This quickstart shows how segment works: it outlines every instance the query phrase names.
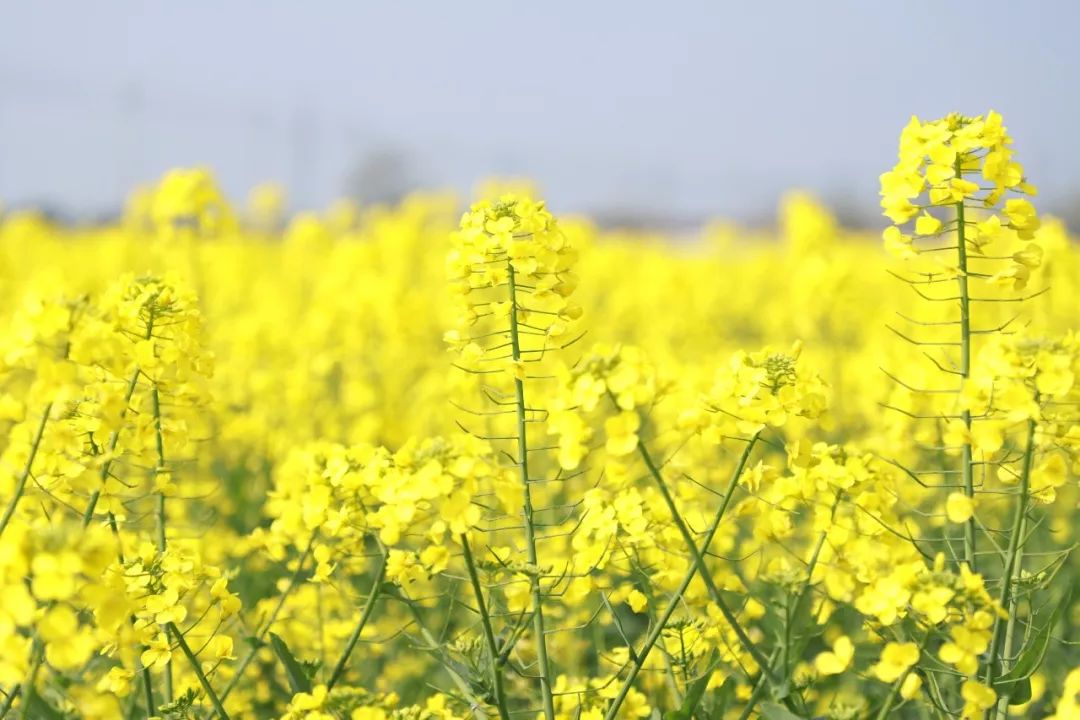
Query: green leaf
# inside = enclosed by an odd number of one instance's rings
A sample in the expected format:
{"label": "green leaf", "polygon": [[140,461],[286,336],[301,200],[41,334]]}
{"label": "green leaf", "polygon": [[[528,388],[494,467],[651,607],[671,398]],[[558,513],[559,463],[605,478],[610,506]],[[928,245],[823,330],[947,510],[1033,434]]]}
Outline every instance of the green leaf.
{"label": "green leaf", "polygon": [[26,699],[25,704],[26,717],[38,720],[64,720],[66,715],[52,706],[37,693],[32,691]]}
{"label": "green leaf", "polygon": [[788,710],[780,704],[772,702],[765,702],[760,707],[761,717],[765,720],[804,720]]}
{"label": "green leaf", "polygon": [[999,695],[1008,695],[1011,701],[1023,702],[1030,698],[1030,677],[1040,666],[1048,648],[1052,632],[1071,601],[1072,593],[1064,595],[1050,615],[1049,619],[1035,632],[1027,646],[1023,649],[1012,668],[995,681],[994,688]]}
{"label": "green leaf", "polygon": [[1015,682],[1012,686],[1012,691],[1009,697],[1009,704],[1012,705],[1022,704],[1028,702],[1032,698],[1031,683],[1029,677]]}
{"label": "green leaf", "polygon": [[309,693],[312,689],[311,681],[300,662],[295,658],[282,638],[271,631],[270,636],[272,648],[284,667],[291,691],[295,694],[301,692]]}
{"label": "green leaf", "polygon": [[692,720],[694,713],[704,694],[713,672],[711,668],[706,672],[695,680],[688,686],[686,694],[682,703],[679,709],[675,711],[670,711],[664,714],[664,720]]}

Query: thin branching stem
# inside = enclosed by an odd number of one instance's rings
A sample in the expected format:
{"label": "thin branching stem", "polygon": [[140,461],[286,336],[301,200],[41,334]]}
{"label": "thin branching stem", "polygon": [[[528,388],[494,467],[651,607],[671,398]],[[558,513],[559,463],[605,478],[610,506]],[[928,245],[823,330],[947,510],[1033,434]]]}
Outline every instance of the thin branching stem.
{"label": "thin branching stem", "polygon": [[[1000,594],[998,600],[1002,607],[1007,607],[1007,617],[1004,623],[1000,617],[995,618],[986,674],[986,684],[992,687],[999,668],[1005,672],[1004,657],[1010,654],[1009,640],[1016,622],[1018,603],[1013,591],[1022,574],[1023,537],[1030,496],[1029,491],[1035,444],[1036,421],[1031,418],[1028,422],[1027,445],[1023,461],[1009,546],[1002,574]],[[1007,717],[1008,693],[1004,692],[999,700],[996,712],[998,717]]]}
{"label": "thin branching stem", "polygon": [[[620,708],[652,650],[658,641],[675,611],[682,603],[682,599],[693,578],[700,572],[703,577],[709,576],[702,557],[707,553],[719,526],[730,504],[732,497],[758,438],[756,433],[748,441],[731,475],[720,504],[705,535],[699,551],[691,536],[694,560],[665,609],[657,619],[651,631],[635,654],[635,660],[631,665],[626,679],[605,714],[605,720],[614,720]],[[768,665],[759,663],[764,678],[768,672]]]}
{"label": "thin branching stem", "polygon": [[32,643],[31,660],[26,679],[22,684],[22,702],[20,708],[20,720],[35,720],[29,714],[32,699],[36,693],[37,677],[44,660],[44,646],[36,636]]}
{"label": "thin branching stem", "polygon": [[144,694],[144,700],[146,704],[148,718],[156,715],[156,705],[154,697],[152,679],[151,673],[149,668],[143,666],[141,670],[142,683]]}
{"label": "thin branching stem", "polygon": [[484,710],[481,702],[475,695],[474,690],[468,681],[455,666],[440,643],[426,626],[415,602],[403,594],[399,594],[395,597],[405,604],[413,617],[415,625],[419,628],[421,636],[427,644],[427,649],[437,656],[441,665],[448,674],[462,696],[468,699],[470,703],[470,710],[476,720],[487,720],[487,714]]}
{"label": "thin branching stem", "polygon": [[19,696],[21,689],[21,684],[15,684],[7,693],[3,705],[0,705],[0,720],[4,720],[10,711],[15,700]]}
{"label": "thin branching stem", "polygon": [[704,557],[700,551],[689,528],[679,512],[672,495],[663,476],[644,443],[639,439],[637,448],[670,511],[673,520],[692,556],[694,566],[700,569],[702,578],[713,601],[731,627],[743,648],[762,669],[771,686],[778,687],[777,681],[768,665],[767,659],[758,646],[751,640],[726,602],[705,566]]}
{"label": "thin branching stem", "polygon": [[460,536],[463,550],[463,558],[467,569],[483,627],[485,642],[487,644],[493,688],[497,709],[502,720],[510,720],[510,716],[503,681],[502,668],[499,662],[500,653],[495,637],[476,566],[466,533]]}
{"label": "thin branching stem", "polygon": [[[751,694],[737,720],[747,720],[754,711],[768,687],[768,683],[763,672],[759,676]],[[779,653],[779,648],[775,648],[770,658],[770,662],[774,661]]]}
{"label": "thin branching stem", "polygon": [[331,690],[344,673],[351,655],[364,629],[371,617],[381,593],[387,566],[387,554],[382,554],[371,589],[359,619],[351,634],[341,655],[327,683],[327,689]]}
{"label": "thin branching stem", "polygon": [[[903,685],[909,674],[914,671],[916,666],[912,666],[903,672],[892,685],[888,694],[878,713],[875,716],[876,720],[887,720],[900,694]],[[928,631],[919,648],[920,655],[925,649],[931,637],[932,633]]]}
{"label": "thin branching stem", "polygon": [[279,597],[277,602],[261,629],[257,628],[253,638],[252,646],[236,670],[233,676],[221,694],[221,701],[225,700],[240,681],[245,671],[257,655],[262,643],[263,638],[273,625],[284,606],[287,599],[301,582],[305,569],[305,562],[310,553],[315,541],[314,535],[304,552],[298,560],[297,567],[292,576],[287,587]]}
{"label": "thin branching stem", "polygon": [[[99,485],[90,496],[87,506],[84,512],[82,521],[83,527],[87,527],[93,519],[94,513],[103,488],[109,477],[120,435],[120,427],[110,434],[106,450],[106,456],[102,464],[99,474]],[[127,386],[124,398],[124,415],[125,415],[138,383],[141,373],[140,369],[136,367]]]}
{"label": "thin branching stem", "polygon": [[202,668],[197,658],[187,643],[183,634],[173,622],[166,623],[166,629],[188,660],[190,665],[200,684],[211,703],[220,720],[229,720],[229,715],[225,710],[220,699],[213,689]]}
{"label": "thin branching stem", "polygon": [[41,443],[52,407],[51,401],[46,406],[37,427],[27,460],[17,479],[13,495],[0,519],[0,537],[13,517],[17,506],[25,491],[27,481],[31,474],[34,461]]}
{"label": "thin branching stem", "polygon": [[[162,418],[160,404],[159,390],[157,384],[151,380],[151,398],[154,428],[157,463],[153,473],[155,484],[159,487],[155,488],[155,507],[157,547],[159,554],[164,556],[167,548],[166,531],[166,500],[165,493],[160,481],[160,476],[167,472],[164,447],[164,434],[162,428]],[[166,703],[172,703],[174,696],[172,664],[171,660],[165,664],[164,673],[164,694]]]}
{"label": "thin branching stem", "polygon": [[[970,300],[968,282],[968,263],[966,241],[965,207],[962,200],[956,203],[958,276],[960,316],[960,365],[958,369],[963,383],[970,376],[971,345],[971,333]],[[970,437],[966,437],[962,449],[962,478],[965,494],[970,498],[974,499],[974,473],[971,442]],[[973,516],[966,521],[964,528],[964,560],[973,572],[976,571],[975,521]],[[962,410],[962,419],[969,436],[972,423],[970,410],[966,408]],[[957,177],[962,177],[962,155],[958,155],[955,161],[955,172]]]}
{"label": "thin branching stem", "polygon": [[[536,571],[530,577],[530,589],[534,610],[533,621],[542,704],[546,720],[556,720],[552,693],[551,672],[547,651],[545,621],[543,610],[543,595],[540,585],[539,563],[536,543],[534,517],[528,465],[527,420],[527,406],[525,401],[524,382],[520,377],[514,377],[517,424],[518,465],[523,493],[523,516],[528,562]],[[508,262],[508,289],[511,306],[510,315],[511,357],[515,363],[520,362],[521,354],[518,327],[518,309],[515,273],[512,263]]]}

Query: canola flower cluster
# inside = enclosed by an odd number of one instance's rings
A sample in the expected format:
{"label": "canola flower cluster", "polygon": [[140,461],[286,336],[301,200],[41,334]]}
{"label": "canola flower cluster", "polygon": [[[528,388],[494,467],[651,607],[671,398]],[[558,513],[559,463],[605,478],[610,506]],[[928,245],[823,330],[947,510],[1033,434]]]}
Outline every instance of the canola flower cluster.
{"label": "canola flower cluster", "polygon": [[1039,217],[1001,116],[912,120],[902,131],[897,166],[881,176],[884,241],[839,227],[828,211],[803,194],[785,200],[775,236],[715,223],[696,241],[597,229],[581,218],[558,218],[526,188],[496,188],[457,219],[453,199],[419,194],[390,209],[349,206],[285,218],[279,189],[257,188],[246,212],[232,208],[206,170],[179,170],[134,195],[120,224],[63,228],[27,211],[0,217],[0,594],[0,718],[121,718],[285,720],[644,719],[1080,718],[1074,517],[1080,500],[1080,344],[1074,311],[1080,294],[1080,256],[1059,222]]}

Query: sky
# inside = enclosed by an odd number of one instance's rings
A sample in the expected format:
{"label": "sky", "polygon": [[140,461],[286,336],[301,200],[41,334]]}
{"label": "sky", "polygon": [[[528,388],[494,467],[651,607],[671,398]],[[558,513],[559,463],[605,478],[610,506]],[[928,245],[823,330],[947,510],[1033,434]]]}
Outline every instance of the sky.
{"label": "sky", "polygon": [[230,0],[60,2],[0,0],[0,201],[10,206],[40,204],[88,215],[118,207],[129,187],[154,180],[172,166],[209,165],[231,197],[242,198],[253,184],[269,180],[289,185],[293,209],[320,209],[345,190],[350,171],[371,155],[389,150],[407,159],[408,174],[419,186],[469,190],[491,175],[533,178],[556,211],[746,219],[770,213],[785,190],[804,188],[855,208],[876,207],[879,174],[894,163],[898,133],[910,117],[999,110],[1014,135],[1017,154],[1046,203],[1062,202],[1080,191],[1080,45],[1076,42],[1080,5],[1074,0],[854,0],[703,2],[401,0],[397,2]]}

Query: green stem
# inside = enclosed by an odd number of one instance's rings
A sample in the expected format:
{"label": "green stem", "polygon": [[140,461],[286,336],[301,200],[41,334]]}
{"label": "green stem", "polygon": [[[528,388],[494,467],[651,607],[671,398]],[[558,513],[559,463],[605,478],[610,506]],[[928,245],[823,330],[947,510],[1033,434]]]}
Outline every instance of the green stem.
{"label": "green stem", "polygon": [[790,643],[792,619],[792,607],[788,597],[785,596],[783,603],[783,641],[781,645],[780,660],[779,667],[784,677],[788,677],[789,673],[790,653],[791,648]]}
{"label": "green stem", "polygon": [[462,533],[460,537],[463,549],[463,556],[469,575],[482,623],[485,639],[489,653],[493,687],[498,710],[501,720],[510,720],[509,712],[503,684],[502,670],[498,661],[499,651],[484,598],[476,566],[466,534]]}
{"label": "green stem", "polygon": [[[1009,616],[1006,627],[1004,643],[1002,652],[1007,655],[1010,651],[1013,645],[1013,638],[1017,622],[1017,599],[1012,597],[1009,610]],[[1009,708],[1011,692],[1006,691],[1002,693],[997,706],[998,717],[1008,720],[1009,713],[1008,708]],[[1002,658],[1002,669],[1005,673],[1008,669],[1008,664],[1005,658]]]}
{"label": "green stem", "polygon": [[[109,476],[112,464],[114,459],[113,455],[119,442],[120,427],[111,433],[109,438],[106,458],[99,473],[99,488],[92,492],[83,516],[82,524],[85,529],[93,520],[94,512],[104,486]],[[125,395],[125,404],[121,419],[126,414],[132,397],[136,388],[141,371],[136,367],[128,384]]]}
{"label": "green stem", "polygon": [[243,673],[255,658],[261,646],[261,642],[263,638],[273,625],[284,606],[288,597],[300,583],[304,569],[304,564],[314,544],[314,536],[307,548],[299,559],[297,567],[292,576],[289,584],[278,600],[265,625],[260,631],[257,627],[253,645],[241,662],[220,696],[223,703],[242,678]]}
{"label": "green stem", "polygon": [[44,649],[40,641],[36,637],[32,643],[31,660],[31,664],[26,679],[22,684],[23,692],[23,699],[20,709],[20,718],[23,720],[35,720],[28,715],[31,700],[36,694],[36,688],[37,676],[44,659]]}
{"label": "green stem", "polygon": [[402,593],[397,596],[404,603],[412,615],[421,635],[433,653],[438,656],[440,662],[461,694],[470,702],[470,709],[477,720],[486,720],[487,716],[482,707],[482,701],[476,697],[474,691],[469,682],[455,669],[454,665],[438,641],[427,628],[414,602]]}
{"label": "green stem", "polygon": [[387,565],[387,556],[383,554],[371,590],[358,622],[354,628],[327,684],[328,691],[333,688],[345,671],[350,657],[359,639],[364,628],[372,615],[377,601],[380,595]]}
{"label": "green stem", "polygon": [[[157,384],[151,380],[151,396],[157,458],[157,466],[154,471],[155,482],[159,475],[166,470],[166,465],[160,405],[159,390]],[[156,492],[156,517],[157,549],[163,557],[167,547],[166,534],[166,501],[164,491],[159,488]],[[172,664],[170,659],[164,669],[164,677],[165,683],[164,694],[166,703],[171,703],[174,697]]]}
{"label": "green stem", "polygon": [[[956,204],[957,232],[958,281],[960,304],[960,324],[961,342],[959,371],[964,382],[970,375],[971,341],[970,305],[966,240],[965,207],[962,199]],[[965,495],[973,499],[975,494],[972,446],[969,439],[965,439],[962,449],[962,478]],[[975,520],[972,516],[964,525],[964,559],[972,572],[976,572]],[[965,408],[962,412],[962,420],[968,432],[972,426],[971,411]],[[962,157],[958,156],[955,161],[954,169],[957,177],[962,177]]]}
{"label": "green stem", "polygon": [[943,720],[948,716],[944,709],[947,707],[942,691],[936,676],[933,672],[924,671],[922,675],[925,678],[927,693],[931,698],[930,706],[934,710],[936,717],[940,718]]}
{"label": "green stem", "polygon": [[713,601],[733,630],[744,649],[762,669],[770,685],[778,687],[777,681],[768,665],[767,658],[745,632],[734,613],[726,603],[710,573],[706,571],[703,555],[699,550],[693,536],[678,510],[667,484],[644,443],[639,439],[637,447],[640,454],[656,484],[687,547],[693,557],[694,566],[700,569],[700,574]]}
{"label": "green stem", "polygon": [[[785,627],[785,639],[782,651],[783,661],[784,683],[790,685],[792,671],[789,667],[791,658],[789,656],[791,647],[790,634],[792,623],[797,617],[805,599],[811,590],[813,573],[820,559],[821,554],[828,537],[828,530],[824,530],[819,537],[807,566],[807,576],[791,604],[792,613],[790,618],[786,618]],[[837,493],[830,512],[830,524],[843,497],[843,493]],[[803,642],[796,659],[805,649],[807,643]],[[799,701],[804,702],[801,696]]]}
{"label": "green stem", "polygon": [[[886,720],[894,705],[904,682],[908,676],[916,666],[912,666],[902,673],[893,684],[885,701],[876,716],[876,720]],[[929,629],[919,647],[920,656],[928,644],[932,634]]]}
{"label": "green stem", "polygon": [[154,717],[157,713],[156,707],[153,694],[152,677],[149,668],[143,667],[141,673],[143,682],[144,694],[147,710],[147,718]]}
{"label": "green stem", "polygon": [[900,675],[890,688],[889,694],[876,717],[876,720],[886,720],[898,696],[903,683],[910,672],[910,668]]}
{"label": "green stem", "polygon": [[[1026,449],[1021,470],[1017,502],[1010,535],[1010,542],[1003,571],[1001,588],[998,600],[1000,605],[1008,607],[1007,626],[1003,626],[1001,618],[995,618],[986,674],[986,684],[992,688],[999,665],[1004,672],[1005,659],[1000,656],[1003,650],[1007,653],[1010,645],[1012,630],[1015,624],[1018,604],[1013,594],[1013,586],[1020,579],[1022,568],[1023,536],[1029,501],[1030,478],[1033,462],[1036,426],[1035,420],[1031,419],[1028,423]],[[1007,708],[1008,693],[1004,693],[998,706],[998,714],[1001,715],[1001,707]]]}
{"label": "green stem", "polygon": [[25,491],[26,485],[32,471],[32,466],[41,443],[53,403],[49,402],[46,406],[34,436],[26,463],[17,480],[14,493],[0,521],[0,537],[2,535],[14,515],[17,506]]}
{"label": "green stem", "polygon": [[[30,451],[24,468],[17,480],[13,496],[0,521],[0,536],[2,536],[13,516],[20,500],[24,494],[27,482],[32,473],[32,467],[42,441],[46,425],[54,404],[51,400],[46,405],[32,441]],[[69,358],[71,344],[70,339],[65,344],[63,354],[64,361]],[[69,333],[74,329],[72,325],[68,329]]]}
{"label": "green stem", "polygon": [[[747,720],[753,712],[769,684],[763,672],[759,677],[750,696],[747,701],[747,703],[740,714],[737,720]],[[770,660],[774,659],[778,654],[778,650],[774,649]]]}
{"label": "green stem", "polygon": [[[530,480],[528,465],[527,421],[523,379],[515,377],[518,454],[517,463],[523,488],[523,519],[525,530],[528,561],[534,572],[530,577],[530,590],[534,610],[533,621],[542,704],[546,720],[555,720],[555,713],[546,640],[546,633],[543,609],[543,596],[540,584],[540,571],[536,542]],[[507,262],[510,306],[511,357],[515,363],[521,363],[521,355],[517,314],[518,310],[515,271],[512,264]]]}
{"label": "green stem", "polygon": [[[154,421],[157,459],[157,466],[154,470],[154,477],[155,483],[160,474],[166,471],[161,411],[158,387],[156,383],[152,385],[151,394],[153,417]],[[164,553],[166,549],[166,528],[165,495],[163,491],[158,488],[157,492],[156,517],[157,544],[159,552]]]}
{"label": "green stem", "polygon": [[198,660],[188,645],[185,638],[174,623],[170,622],[166,624],[166,628],[188,660],[190,665],[216,712],[220,720],[229,720],[229,717],[217,695],[214,691],[202,669]]}
{"label": "green stem", "polygon": [[3,720],[8,715],[15,700],[19,695],[21,688],[21,684],[16,684],[8,691],[3,704],[0,708],[0,720]]}
{"label": "green stem", "polygon": [[[614,720],[620,708],[633,685],[649,654],[658,641],[675,611],[681,605],[681,600],[694,577],[700,572],[706,576],[704,565],[700,561],[702,554],[707,552],[730,503],[739,480],[754,447],[758,436],[754,434],[749,440],[730,478],[719,506],[706,533],[701,546],[701,551],[695,555],[695,561],[687,571],[669,603],[658,619],[641,647],[636,654],[636,658],[631,666],[627,677],[605,714],[605,720]],[[763,679],[767,670],[767,665],[761,665]]]}

